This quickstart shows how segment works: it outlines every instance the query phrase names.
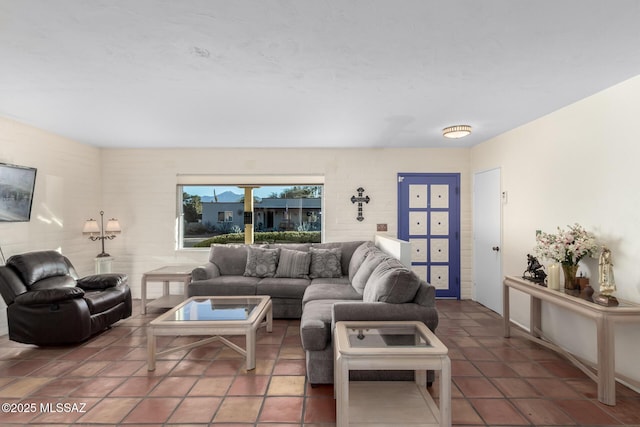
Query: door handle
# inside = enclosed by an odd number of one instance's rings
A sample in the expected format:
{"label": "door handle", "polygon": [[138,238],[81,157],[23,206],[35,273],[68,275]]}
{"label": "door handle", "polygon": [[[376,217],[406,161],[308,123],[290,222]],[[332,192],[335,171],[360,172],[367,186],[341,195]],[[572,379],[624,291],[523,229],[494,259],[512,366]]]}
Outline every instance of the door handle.
{"label": "door handle", "polygon": [[499,246],[495,246],[491,248],[493,249],[491,250],[498,252],[499,252],[500,249]]}

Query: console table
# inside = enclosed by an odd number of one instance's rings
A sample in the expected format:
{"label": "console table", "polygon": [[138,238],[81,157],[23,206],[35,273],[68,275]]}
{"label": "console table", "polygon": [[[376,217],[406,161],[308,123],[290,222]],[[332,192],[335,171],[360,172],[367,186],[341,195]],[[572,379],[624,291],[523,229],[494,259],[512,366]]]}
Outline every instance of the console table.
{"label": "console table", "polygon": [[[562,290],[554,290],[515,276],[509,276],[504,279],[503,296],[504,336],[508,338],[511,334],[509,295],[510,288],[516,289],[530,296],[530,334],[521,334],[533,341],[562,354],[571,361],[588,376],[597,383],[599,401],[610,406],[615,405],[615,346],[614,323],[619,322],[633,322],[640,323],[640,305],[619,299],[619,306],[610,307],[602,306],[590,301],[566,293]],[[597,360],[595,373],[576,357],[560,347],[544,339],[541,322],[541,309],[542,301],[549,303],[578,314],[582,315],[595,321],[597,334]]]}

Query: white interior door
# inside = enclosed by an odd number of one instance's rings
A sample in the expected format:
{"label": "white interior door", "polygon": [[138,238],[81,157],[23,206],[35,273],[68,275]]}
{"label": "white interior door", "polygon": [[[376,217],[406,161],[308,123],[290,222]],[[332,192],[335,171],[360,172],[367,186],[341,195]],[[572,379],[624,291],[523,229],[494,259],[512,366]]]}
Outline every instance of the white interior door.
{"label": "white interior door", "polygon": [[501,222],[502,204],[500,178],[500,168],[474,174],[474,188],[473,211],[474,259],[473,268],[475,300],[497,313],[502,314],[502,273]]}

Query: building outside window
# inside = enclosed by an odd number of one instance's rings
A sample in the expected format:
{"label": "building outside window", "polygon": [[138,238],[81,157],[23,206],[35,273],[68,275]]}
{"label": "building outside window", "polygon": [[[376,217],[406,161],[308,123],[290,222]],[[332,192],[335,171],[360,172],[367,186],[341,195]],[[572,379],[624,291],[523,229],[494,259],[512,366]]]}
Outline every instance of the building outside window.
{"label": "building outside window", "polygon": [[[322,207],[323,185],[304,185],[274,186],[270,185],[254,188],[253,219],[255,242],[268,242],[279,241],[294,242],[321,241],[322,221]],[[239,187],[210,185],[178,185],[180,214],[182,225],[179,238],[180,247],[208,247],[213,243],[235,243],[244,241],[244,189]]]}
{"label": "building outside window", "polygon": [[218,222],[233,222],[233,212],[231,211],[219,211],[218,214]]}

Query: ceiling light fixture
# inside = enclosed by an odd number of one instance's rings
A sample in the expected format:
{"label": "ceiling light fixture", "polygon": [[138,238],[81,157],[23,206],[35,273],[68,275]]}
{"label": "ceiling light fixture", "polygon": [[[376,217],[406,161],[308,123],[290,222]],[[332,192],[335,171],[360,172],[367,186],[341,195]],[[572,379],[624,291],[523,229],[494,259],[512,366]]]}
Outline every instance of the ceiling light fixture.
{"label": "ceiling light fixture", "polygon": [[445,127],[442,131],[444,137],[452,139],[456,139],[464,137],[471,134],[472,127],[468,125],[457,125],[453,126]]}

